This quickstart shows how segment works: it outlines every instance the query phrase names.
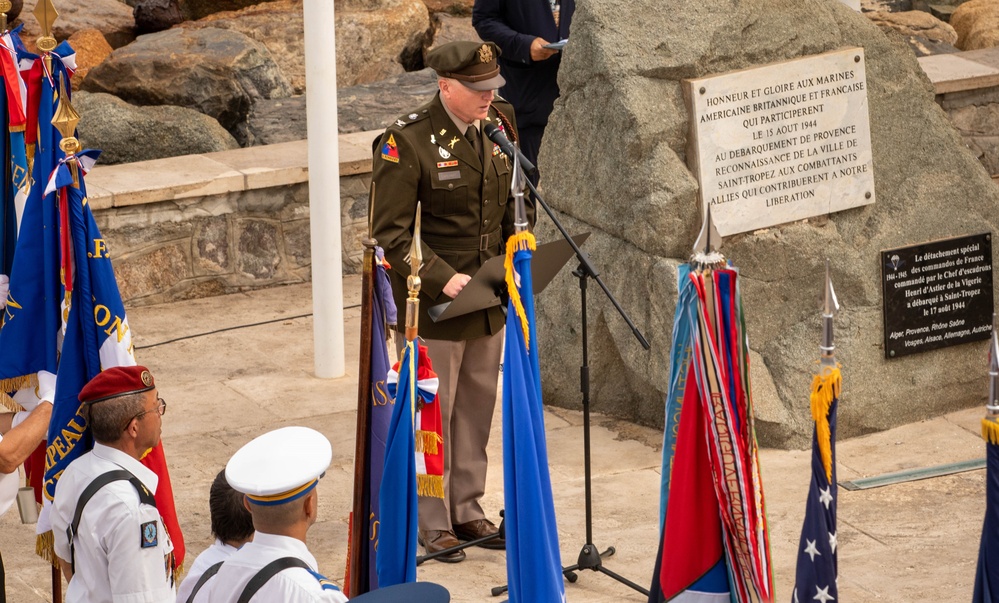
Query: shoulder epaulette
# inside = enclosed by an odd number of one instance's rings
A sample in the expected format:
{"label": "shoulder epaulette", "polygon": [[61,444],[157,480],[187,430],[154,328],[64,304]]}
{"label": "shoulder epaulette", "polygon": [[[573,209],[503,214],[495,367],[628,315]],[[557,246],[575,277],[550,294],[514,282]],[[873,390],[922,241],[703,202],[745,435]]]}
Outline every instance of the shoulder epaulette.
{"label": "shoulder epaulette", "polygon": [[393,122],[392,126],[400,128],[403,128],[409,125],[423,120],[429,117],[429,109],[425,107],[422,107],[413,112],[402,116]]}
{"label": "shoulder epaulette", "polygon": [[340,590],[338,586],[324,576],[317,572],[310,569],[306,570],[315,577],[321,586],[323,590],[331,590],[339,592]]}

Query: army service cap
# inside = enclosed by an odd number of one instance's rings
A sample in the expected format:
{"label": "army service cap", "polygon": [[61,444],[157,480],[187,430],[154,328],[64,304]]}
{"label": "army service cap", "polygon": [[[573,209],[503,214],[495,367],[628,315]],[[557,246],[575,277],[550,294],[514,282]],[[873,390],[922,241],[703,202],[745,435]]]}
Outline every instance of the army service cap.
{"label": "army service cap", "polygon": [[236,452],[226,465],[225,473],[226,479],[233,489],[244,494],[252,504],[269,506],[282,504],[301,498],[314,489],[330,464],[332,457],[332,448],[328,439],[316,430],[306,427],[292,426],[278,429],[261,435],[247,443]]}
{"label": "army service cap", "polygon": [[495,90],[505,85],[505,79],[501,76],[497,60],[501,51],[494,42],[454,41],[440,46],[429,52],[426,58],[426,65],[434,69],[439,76],[457,80],[470,89],[478,91]]}

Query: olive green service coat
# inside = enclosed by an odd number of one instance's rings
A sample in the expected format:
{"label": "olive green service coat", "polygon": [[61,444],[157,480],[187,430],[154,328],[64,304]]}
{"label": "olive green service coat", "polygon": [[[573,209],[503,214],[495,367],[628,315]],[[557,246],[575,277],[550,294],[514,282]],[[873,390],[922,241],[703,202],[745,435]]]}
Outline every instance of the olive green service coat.
{"label": "olive green service coat", "polygon": [[[482,157],[476,156],[469,142],[447,114],[439,95],[412,113],[401,117],[387,129],[374,148],[373,163],[374,200],[372,206],[373,236],[385,250],[395,300],[400,312],[398,329],[404,330],[403,314],[407,295],[406,277],[411,273],[408,261],[417,202],[422,202],[421,224],[423,263],[420,274],[422,284],[420,296],[419,333],[422,338],[444,340],[467,340],[497,333],[505,325],[504,311],[499,306],[434,323],[429,317],[428,308],[451,300],[442,290],[455,273],[474,275],[485,261],[504,252],[505,241],[514,231],[514,205],[510,199],[512,163],[480,130]],[[480,129],[490,122],[500,125],[497,109],[513,122],[513,107],[497,97]],[[533,225],[533,208],[528,206],[528,218]]]}

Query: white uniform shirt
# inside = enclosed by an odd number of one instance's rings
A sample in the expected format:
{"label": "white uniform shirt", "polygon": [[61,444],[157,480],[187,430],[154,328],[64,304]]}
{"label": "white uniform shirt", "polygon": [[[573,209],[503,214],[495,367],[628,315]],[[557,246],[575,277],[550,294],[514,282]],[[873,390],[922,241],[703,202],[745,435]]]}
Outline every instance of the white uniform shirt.
{"label": "white uniform shirt", "polygon": [[186,603],[197,582],[207,569],[216,563],[227,560],[238,549],[217,539],[214,543],[197,557],[177,591],[177,603]]}
{"label": "white uniform shirt", "polygon": [[[313,571],[317,571],[317,562],[304,543],[291,537],[258,532],[254,536],[254,540],[247,543],[226,560],[214,578],[208,582],[195,599],[196,603],[235,603],[249,581],[267,564],[282,557],[296,557],[308,564]],[[317,576],[302,568],[293,567],[282,571],[271,578],[250,601],[272,603],[343,603],[348,600],[341,592],[328,586],[324,588]]]}
{"label": "white uniform shirt", "polygon": [[[176,600],[171,568],[173,546],[155,507],[140,503],[135,487],[126,480],[110,482],[99,490],[85,506],[75,540],[75,573],[66,590],[65,603],[172,603]],[[71,524],[79,498],[85,488],[98,476],[111,470],[126,469],[153,493],[159,480],[155,473],[124,452],[96,443],[94,449],[72,462],[59,479],[51,512],[56,555],[68,562],[71,558],[66,528]]]}
{"label": "white uniform shirt", "polygon": [[[0,516],[2,516],[12,505],[16,498],[17,492],[20,485],[20,477],[16,468],[14,472],[7,474],[0,473]],[[0,442],[4,437],[0,435]]]}

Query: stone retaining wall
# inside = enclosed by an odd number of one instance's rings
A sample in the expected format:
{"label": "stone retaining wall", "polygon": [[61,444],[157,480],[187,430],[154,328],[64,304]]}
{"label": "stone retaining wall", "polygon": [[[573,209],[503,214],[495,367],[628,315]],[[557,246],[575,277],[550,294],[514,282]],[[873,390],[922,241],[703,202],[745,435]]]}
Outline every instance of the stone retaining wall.
{"label": "stone retaining wall", "polygon": [[934,87],[937,102],[948,115],[955,127],[992,177],[999,180],[999,49],[988,49],[923,57],[918,60]]}
{"label": "stone retaining wall", "polygon": [[[96,221],[108,243],[122,295],[126,305],[137,306],[227,293],[311,280],[311,242],[306,141],[93,169],[87,179],[88,195]],[[343,272],[348,275],[359,271],[363,248],[360,242],[367,232],[368,193],[371,177],[370,141],[376,132],[341,136],[340,189]]]}

